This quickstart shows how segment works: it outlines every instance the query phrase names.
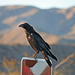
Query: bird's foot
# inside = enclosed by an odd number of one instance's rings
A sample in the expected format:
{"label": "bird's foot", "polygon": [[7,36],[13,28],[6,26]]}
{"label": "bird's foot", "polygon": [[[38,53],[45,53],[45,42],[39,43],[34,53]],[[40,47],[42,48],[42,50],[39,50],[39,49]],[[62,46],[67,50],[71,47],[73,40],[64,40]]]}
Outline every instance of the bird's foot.
{"label": "bird's foot", "polygon": [[32,57],[31,55],[31,58],[35,58],[34,54]]}
{"label": "bird's foot", "polygon": [[37,61],[38,61],[37,58],[38,57],[33,55],[32,58],[36,59],[34,60]]}
{"label": "bird's foot", "polygon": [[38,56],[35,54],[33,54],[32,58],[36,58]]}
{"label": "bird's foot", "polygon": [[38,61],[36,56],[35,59],[34,57],[35,61],[39,62]]}
{"label": "bird's foot", "polygon": [[37,59],[37,56],[35,56],[34,59]]}

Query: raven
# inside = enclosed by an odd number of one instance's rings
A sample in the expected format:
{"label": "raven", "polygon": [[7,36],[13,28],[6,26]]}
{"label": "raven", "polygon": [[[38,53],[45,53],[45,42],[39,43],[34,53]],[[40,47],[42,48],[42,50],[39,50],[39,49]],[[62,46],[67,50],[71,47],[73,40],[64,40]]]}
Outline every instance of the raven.
{"label": "raven", "polygon": [[34,55],[32,56],[36,57],[40,50],[40,53],[41,51],[46,61],[51,68],[52,63],[51,65],[51,62],[49,60],[48,56],[49,56],[56,60],[57,62],[57,58],[51,53],[50,49],[51,49],[49,45],[45,42],[41,36],[36,32],[32,26],[27,23],[24,23],[18,26],[21,27],[24,29],[24,30],[26,34],[26,38],[27,36],[28,41],[33,49],[36,51]]}

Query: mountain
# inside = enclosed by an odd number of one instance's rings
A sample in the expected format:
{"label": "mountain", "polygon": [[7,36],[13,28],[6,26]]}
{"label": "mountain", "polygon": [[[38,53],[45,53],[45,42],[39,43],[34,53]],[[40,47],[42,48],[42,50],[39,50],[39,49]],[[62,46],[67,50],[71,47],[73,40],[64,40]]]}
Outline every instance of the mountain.
{"label": "mountain", "polygon": [[[54,66],[54,75],[59,75],[60,72],[61,74],[62,75],[74,75],[74,71],[75,67],[74,68],[75,54],[75,22],[75,7],[71,7],[67,9],[52,8],[50,9],[40,9],[35,7],[29,6],[3,6],[1,7],[0,8],[0,67],[0,72],[9,72],[10,66],[11,65],[17,65],[13,63],[15,62],[16,62],[18,59],[20,63],[20,61],[23,56],[32,56],[33,52],[34,53],[33,49],[32,49],[27,41],[26,36],[25,38],[25,34],[23,30],[24,29],[17,27],[22,23],[27,22],[34,27],[34,28],[44,39],[50,46],[51,44],[52,51],[55,56],[57,56],[58,60],[58,62],[56,62],[52,59]],[[42,54],[39,54],[39,58],[41,58],[43,57]],[[11,72],[14,71],[11,66]],[[9,67],[7,66],[6,65],[8,65],[8,63],[10,63]],[[5,65],[5,67],[2,65],[4,63]],[[5,56],[6,58],[6,59],[4,58]],[[18,68],[20,68],[19,65]],[[69,69],[70,67],[71,69],[71,70]],[[11,61],[13,62],[12,64]],[[6,63],[3,62],[8,62]],[[66,73],[65,71],[66,69]],[[8,75],[10,75],[9,73]],[[13,60],[14,59],[16,60]]]}
{"label": "mountain", "polygon": [[[1,33],[0,38],[2,41],[3,39],[5,43],[6,39],[7,40],[12,43],[13,42],[9,41],[13,39],[16,40],[17,40],[17,36],[16,38],[17,35],[22,36],[23,36],[23,31],[22,33],[18,27],[18,25],[22,23],[27,22],[32,25],[33,25],[36,30],[43,33],[41,34],[46,36],[43,37],[53,38],[56,39],[52,42],[51,40],[52,44],[53,44],[55,40],[55,43],[60,43],[58,44],[64,43],[68,44],[70,42],[71,44],[75,44],[75,20],[74,22],[75,16],[75,7],[73,7],[66,9],[59,9],[55,8],[49,9],[44,9],[46,10],[35,8],[36,7],[26,6],[3,6],[5,7],[0,7],[0,35]],[[6,36],[7,35],[9,35],[10,40],[9,40]],[[13,35],[11,36],[10,34],[12,33],[13,34],[15,32],[14,37]],[[3,41],[2,42],[0,41],[2,44],[3,42]],[[20,37],[19,37],[20,39],[22,38]],[[51,44],[50,41],[49,43]],[[46,34],[48,35],[45,35]],[[47,40],[48,42],[48,39]]]}

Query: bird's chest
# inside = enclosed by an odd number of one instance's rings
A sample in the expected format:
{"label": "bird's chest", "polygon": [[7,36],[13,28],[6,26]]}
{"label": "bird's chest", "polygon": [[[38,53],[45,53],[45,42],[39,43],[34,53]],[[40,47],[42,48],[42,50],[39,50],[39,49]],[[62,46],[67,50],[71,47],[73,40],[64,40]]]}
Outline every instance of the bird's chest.
{"label": "bird's chest", "polygon": [[27,38],[28,40],[28,41],[33,49],[36,50],[37,50],[36,41],[32,33],[30,35],[29,34]]}
{"label": "bird's chest", "polygon": [[30,44],[32,44],[34,41],[33,33],[31,33],[31,34],[27,36],[27,38]]}

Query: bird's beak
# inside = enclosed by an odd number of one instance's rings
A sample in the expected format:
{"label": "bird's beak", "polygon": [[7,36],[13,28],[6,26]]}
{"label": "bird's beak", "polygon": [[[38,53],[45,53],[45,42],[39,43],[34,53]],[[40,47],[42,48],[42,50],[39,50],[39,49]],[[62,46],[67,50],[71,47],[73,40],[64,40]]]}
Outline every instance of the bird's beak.
{"label": "bird's beak", "polygon": [[19,27],[23,27],[22,23],[20,26],[19,24]]}

